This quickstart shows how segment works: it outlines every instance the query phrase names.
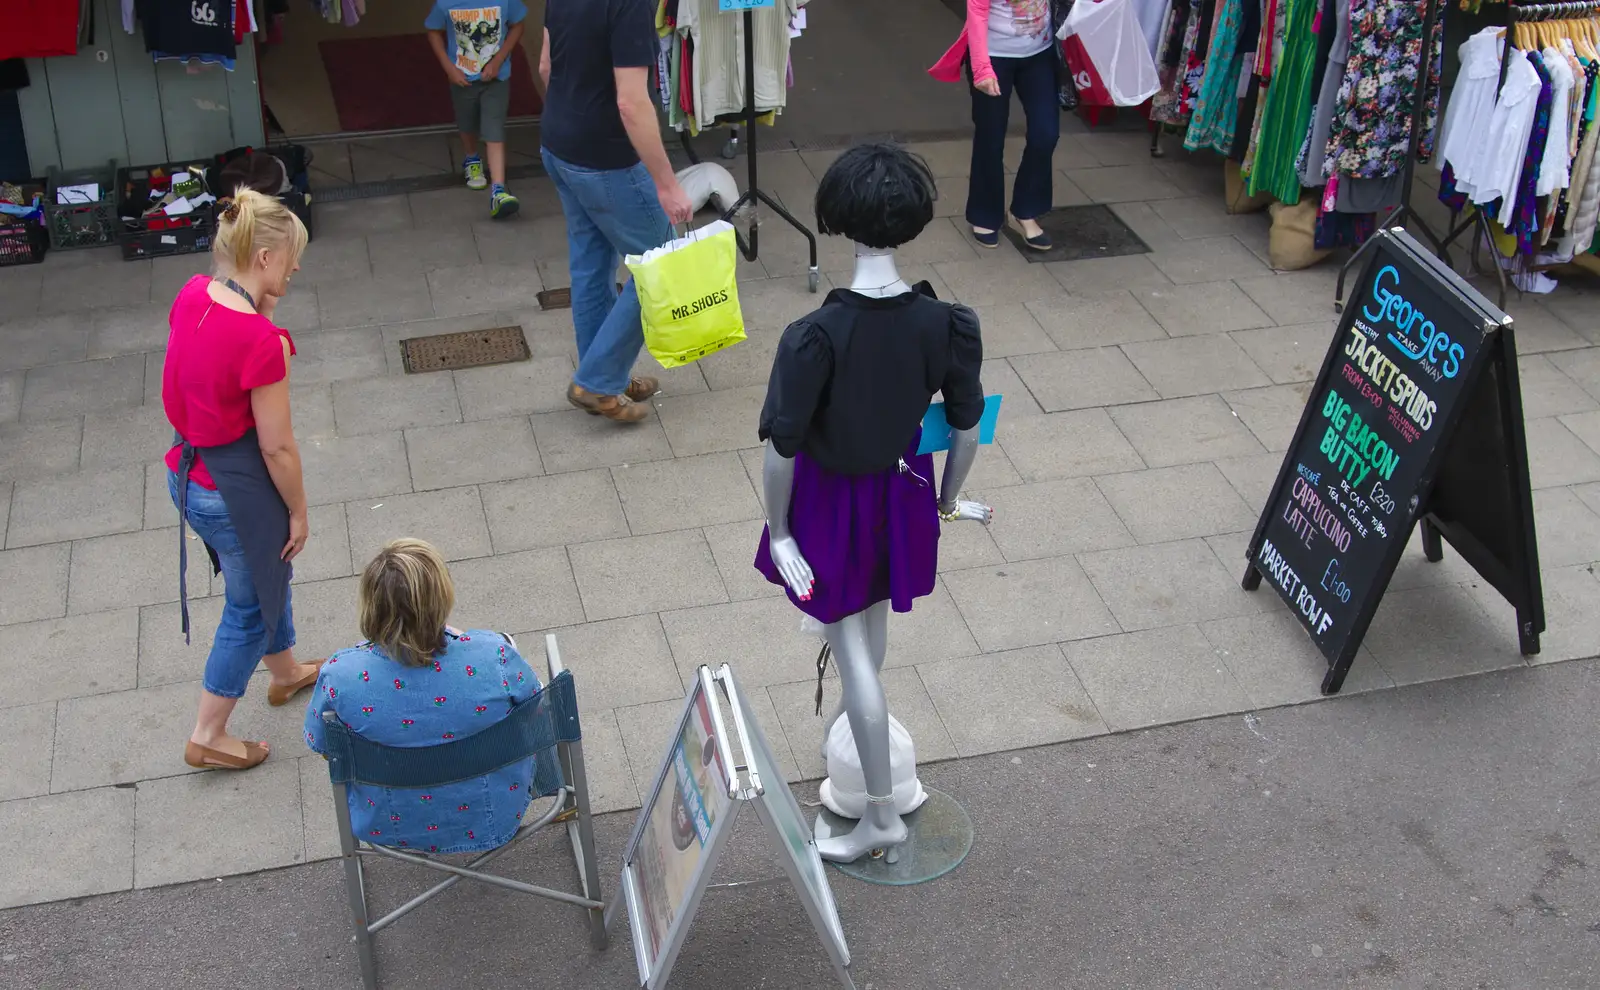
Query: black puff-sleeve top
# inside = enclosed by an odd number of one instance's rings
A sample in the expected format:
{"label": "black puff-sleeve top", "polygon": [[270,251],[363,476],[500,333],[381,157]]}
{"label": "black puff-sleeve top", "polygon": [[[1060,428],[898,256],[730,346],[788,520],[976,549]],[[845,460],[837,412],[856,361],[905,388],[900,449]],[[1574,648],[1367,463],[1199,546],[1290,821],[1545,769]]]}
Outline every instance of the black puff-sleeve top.
{"label": "black puff-sleeve top", "polygon": [[939,301],[928,282],[920,282],[911,293],[878,299],[846,290],[833,290],[819,309],[790,325],[779,342],[758,433],[786,458],[802,451],[824,468],[841,474],[869,474],[892,467],[910,445],[934,395],[941,392],[951,429],[968,430],[978,425],[985,407],[981,382],[982,344],[977,314],[963,306]]}

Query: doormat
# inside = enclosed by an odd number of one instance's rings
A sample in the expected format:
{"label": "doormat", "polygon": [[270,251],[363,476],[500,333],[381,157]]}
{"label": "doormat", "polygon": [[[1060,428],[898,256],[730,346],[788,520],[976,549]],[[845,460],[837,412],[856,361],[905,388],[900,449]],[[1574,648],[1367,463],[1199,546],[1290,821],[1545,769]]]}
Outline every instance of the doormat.
{"label": "doormat", "polygon": [[410,374],[452,370],[529,360],[531,353],[520,326],[507,326],[483,330],[462,332],[407,339],[400,342],[405,371]]}
{"label": "doormat", "polygon": [[1099,204],[1056,208],[1036,219],[1051,239],[1054,246],[1048,251],[1040,251],[1027,247],[1021,235],[1008,225],[1005,234],[1029,262],[1040,263],[1072,261],[1150,253],[1150,247],[1107,206]]}
{"label": "doormat", "polygon": [[[318,44],[342,131],[368,131],[450,124],[456,120],[451,97],[451,85],[429,46],[427,33],[374,37],[329,39]],[[543,108],[526,52],[520,45],[511,55],[512,66],[509,117],[538,116]]]}
{"label": "doormat", "polygon": [[[562,287],[538,291],[536,295],[541,310],[545,311],[559,309],[566,309],[571,307],[571,287]],[[616,291],[619,295],[623,288],[623,283],[616,283]]]}

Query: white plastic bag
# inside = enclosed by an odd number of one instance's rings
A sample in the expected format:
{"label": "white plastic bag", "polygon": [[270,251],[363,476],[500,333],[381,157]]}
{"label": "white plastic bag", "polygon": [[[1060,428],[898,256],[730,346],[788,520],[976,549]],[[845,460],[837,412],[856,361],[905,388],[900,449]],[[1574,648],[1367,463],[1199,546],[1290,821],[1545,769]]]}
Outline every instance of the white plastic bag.
{"label": "white plastic bag", "polygon": [[[825,745],[828,776],[820,786],[820,798],[825,807],[841,817],[858,820],[865,813],[867,793],[858,755],[847,715],[841,714],[829,731]],[[895,811],[900,815],[910,814],[925,802],[928,797],[917,776],[914,744],[908,731],[891,715],[889,721],[890,757]]]}
{"label": "white plastic bag", "polygon": [[694,208],[697,212],[709,203],[720,213],[724,213],[738,201],[740,194],[734,177],[723,167],[714,163],[707,162],[690,166],[677,173],[677,179],[689,197]]}
{"label": "white plastic bag", "polygon": [[1114,106],[1137,106],[1160,91],[1160,80],[1150,49],[1132,0],[1081,0],[1075,3],[1058,33],[1060,39],[1076,36]]}

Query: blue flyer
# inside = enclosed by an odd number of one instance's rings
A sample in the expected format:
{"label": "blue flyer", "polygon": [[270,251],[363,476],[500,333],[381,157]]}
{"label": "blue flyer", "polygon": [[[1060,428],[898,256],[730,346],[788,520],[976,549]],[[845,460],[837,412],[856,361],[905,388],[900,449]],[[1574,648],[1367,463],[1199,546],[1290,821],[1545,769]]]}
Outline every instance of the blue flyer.
{"label": "blue flyer", "polygon": [[[944,402],[931,403],[923,422],[919,454],[929,454],[949,449],[951,429],[946,418]],[[996,394],[985,397],[985,410],[979,422],[979,438],[981,444],[993,444],[1002,397]]]}

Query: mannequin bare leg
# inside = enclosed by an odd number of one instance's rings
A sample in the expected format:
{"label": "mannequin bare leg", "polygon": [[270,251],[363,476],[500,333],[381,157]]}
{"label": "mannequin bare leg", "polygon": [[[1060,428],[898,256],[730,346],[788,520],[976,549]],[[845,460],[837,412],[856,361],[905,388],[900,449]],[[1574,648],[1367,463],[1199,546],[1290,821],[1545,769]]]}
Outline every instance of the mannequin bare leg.
{"label": "mannequin bare leg", "polygon": [[[890,603],[886,601],[874,604],[863,613],[867,624],[867,638],[875,672],[881,673],[886,657],[888,627]],[[827,736],[838,719],[845,714],[845,701],[842,695],[824,725],[821,750],[825,761],[827,756]]]}
{"label": "mannequin bare leg", "polygon": [[843,701],[861,762],[869,800],[864,815],[850,833],[817,839],[818,852],[825,861],[852,862],[877,849],[889,849],[905,842],[909,830],[894,809],[890,756],[887,706],[872,648],[869,616],[878,606],[823,628],[836,659],[843,692]]}

